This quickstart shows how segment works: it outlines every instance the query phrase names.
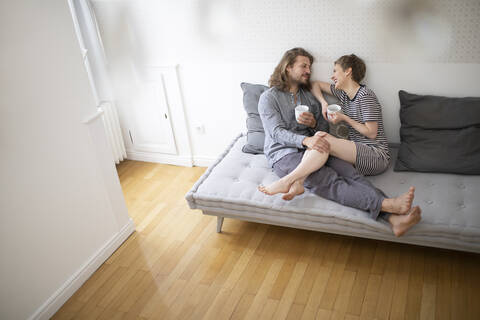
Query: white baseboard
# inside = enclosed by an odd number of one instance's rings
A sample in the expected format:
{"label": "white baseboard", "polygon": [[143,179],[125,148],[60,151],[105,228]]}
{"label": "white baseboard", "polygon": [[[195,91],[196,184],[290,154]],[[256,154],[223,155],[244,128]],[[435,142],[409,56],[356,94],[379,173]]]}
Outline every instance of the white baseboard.
{"label": "white baseboard", "polygon": [[51,318],[60,308],[81,286],[113,253],[135,230],[135,226],[131,218],[128,223],[101,248],[74,274],[31,316],[30,315],[29,320],[46,320]]}
{"label": "white baseboard", "polygon": [[191,167],[192,166],[207,167],[215,162],[216,158],[207,157],[199,156],[194,156],[193,159],[191,157],[187,156],[172,155],[166,154],[152,153],[137,151],[127,150],[127,159],[132,160],[157,163],[168,164],[183,166]]}
{"label": "white baseboard", "polygon": [[208,167],[216,161],[216,158],[202,157],[194,156],[193,161],[193,165],[195,166],[204,167]]}
{"label": "white baseboard", "polygon": [[188,156],[184,156],[164,154],[143,152],[137,151],[127,150],[127,159],[132,160],[157,163],[170,164],[191,167],[193,164],[192,158]]}

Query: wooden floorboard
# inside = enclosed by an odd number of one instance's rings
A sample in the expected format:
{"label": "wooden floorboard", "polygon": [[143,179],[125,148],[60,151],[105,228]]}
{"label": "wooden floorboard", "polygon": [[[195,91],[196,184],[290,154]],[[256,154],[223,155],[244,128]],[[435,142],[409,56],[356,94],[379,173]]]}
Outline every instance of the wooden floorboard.
{"label": "wooden floorboard", "polygon": [[136,225],[136,231],[83,285],[51,319],[480,319],[480,255],[475,254],[385,242],[225,219],[222,233],[216,233],[216,218],[202,215],[200,210],[190,210],[184,196],[206,169],[197,167],[191,168],[132,161],[123,161],[117,168],[129,212]]}

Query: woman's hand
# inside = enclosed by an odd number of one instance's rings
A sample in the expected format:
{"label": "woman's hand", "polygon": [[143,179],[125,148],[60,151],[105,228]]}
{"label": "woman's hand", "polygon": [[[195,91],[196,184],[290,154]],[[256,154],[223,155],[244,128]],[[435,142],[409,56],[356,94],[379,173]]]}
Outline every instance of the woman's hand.
{"label": "woman's hand", "polygon": [[343,121],[346,121],[348,117],[344,114],[339,112],[336,112],[330,115],[330,119],[329,121],[333,124],[337,124]]}
{"label": "woman's hand", "polygon": [[328,121],[327,116],[327,111],[328,103],[325,99],[322,93],[322,83],[318,81],[316,81],[312,83],[312,89],[311,91],[314,96],[319,100],[322,106],[322,114],[324,118],[324,119]]}
{"label": "woman's hand", "polygon": [[326,102],[322,102],[322,114],[324,118],[324,119],[328,121],[327,114],[328,103],[325,101]]}

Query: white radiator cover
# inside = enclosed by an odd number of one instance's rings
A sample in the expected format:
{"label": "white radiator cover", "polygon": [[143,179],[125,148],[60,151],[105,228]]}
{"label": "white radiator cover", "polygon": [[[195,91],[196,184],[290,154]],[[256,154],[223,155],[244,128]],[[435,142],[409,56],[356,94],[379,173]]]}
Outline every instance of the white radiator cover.
{"label": "white radiator cover", "polygon": [[117,111],[115,105],[109,101],[105,101],[100,104],[99,109],[103,111],[103,117],[102,117],[108,142],[110,146],[115,163],[119,164],[118,163],[126,158],[126,151],[124,141],[122,135]]}

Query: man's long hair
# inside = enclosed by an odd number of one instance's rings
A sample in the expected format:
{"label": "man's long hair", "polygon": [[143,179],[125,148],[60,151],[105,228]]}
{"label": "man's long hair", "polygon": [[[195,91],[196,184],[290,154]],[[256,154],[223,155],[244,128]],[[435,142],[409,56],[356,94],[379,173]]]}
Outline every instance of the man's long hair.
{"label": "man's long hair", "polygon": [[[282,91],[287,91],[289,88],[289,79],[286,68],[294,65],[295,59],[299,56],[304,56],[309,59],[311,64],[313,64],[314,59],[312,55],[302,48],[294,48],[285,52],[281,60],[275,69],[269,80],[269,87],[275,87]],[[302,85],[302,87],[306,87],[307,89],[311,88],[310,80],[307,85]]]}

